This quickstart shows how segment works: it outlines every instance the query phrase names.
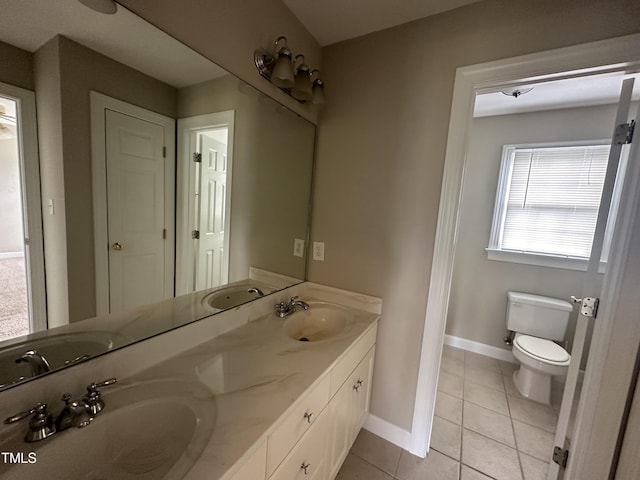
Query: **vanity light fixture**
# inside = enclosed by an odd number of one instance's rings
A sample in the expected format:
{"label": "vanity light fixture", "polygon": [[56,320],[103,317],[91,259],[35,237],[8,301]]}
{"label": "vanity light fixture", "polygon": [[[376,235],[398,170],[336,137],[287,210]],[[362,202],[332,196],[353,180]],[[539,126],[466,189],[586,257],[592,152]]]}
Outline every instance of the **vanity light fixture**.
{"label": "vanity light fixture", "polygon": [[517,98],[522,95],[528,93],[533,90],[533,87],[512,87],[506,89],[501,92],[502,93],[507,96],[511,96],[515,98]]}
{"label": "vanity light fixture", "polygon": [[107,14],[115,14],[117,11],[117,3],[113,0],[78,0],[80,3],[97,12]]}
{"label": "vanity light fixture", "polygon": [[322,80],[317,77],[312,81],[313,74],[320,71],[316,69],[311,71],[305,61],[304,55],[300,54],[296,55],[294,60],[291,50],[287,47],[287,37],[279,36],[274,43],[274,54],[262,49],[255,49],[254,54],[254,62],[259,74],[300,102],[304,103],[309,101],[313,104],[318,105],[325,103]]}

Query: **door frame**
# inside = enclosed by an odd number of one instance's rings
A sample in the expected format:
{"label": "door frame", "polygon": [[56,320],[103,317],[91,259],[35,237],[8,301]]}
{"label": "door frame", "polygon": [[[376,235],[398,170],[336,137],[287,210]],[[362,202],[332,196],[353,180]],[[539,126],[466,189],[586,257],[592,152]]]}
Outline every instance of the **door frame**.
{"label": "door frame", "polygon": [[110,313],[109,298],[109,254],[106,164],[106,126],[104,110],[108,109],[122,114],[132,116],[164,127],[166,152],[165,157],[165,214],[166,238],[164,255],[165,261],[165,298],[173,297],[174,293],[174,275],[175,263],[174,259],[175,235],[174,211],[175,207],[175,120],[171,118],[105,95],[91,90],[90,95],[91,113],[92,185],[93,207],[96,295],[96,316]]}
{"label": "door frame", "polygon": [[[462,186],[469,129],[476,92],[495,91],[497,86],[505,87],[522,85],[545,79],[556,79],[640,68],[640,34],[623,37],[458,68],[455,78],[435,243],[432,261],[427,305],[423,335],[412,426],[407,448],[411,453],[424,457],[428,451],[435,407],[435,401],[452,276],[459,211],[459,203]],[[605,363],[606,349],[593,349],[600,342],[594,341],[591,350],[592,364]],[[575,453],[584,448],[587,440],[584,436],[576,436],[573,447]],[[583,424],[592,423],[597,412],[594,404],[590,408],[591,418],[586,413],[580,417]],[[601,321],[604,330],[601,334],[601,339],[606,337],[616,320],[613,316],[611,322]],[[591,390],[588,377],[595,376],[593,371],[588,371],[585,380],[585,392],[589,394],[598,387],[597,383]],[[574,454],[569,457],[569,468],[576,463],[579,455]],[[630,232],[621,231],[619,237],[626,237]],[[612,278],[618,272],[610,271]],[[622,256],[626,251],[616,253]]]}
{"label": "door frame", "polygon": [[16,102],[18,125],[18,141],[20,168],[21,194],[22,208],[26,218],[23,223],[23,230],[25,257],[25,265],[27,276],[28,305],[30,328],[30,333],[47,329],[48,325],[46,295],[44,245],[40,173],[35,96],[33,91],[28,90],[4,83],[0,83],[0,92],[3,96]]}
{"label": "door frame", "polygon": [[[176,243],[176,295],[193,292],[194,288],[195,257],[196,251],[191,235],[195,219],[192,199],[194,194],[195,184],[195,164],[190,157],[191,147],[190,141],[192,133],[213,128],[226,127],[228,131],[227,158],[228,163],[227,174],[227,185],[232,185],[233,177],[233,157],[235,110],[224,111],[178,119],[177,126],[178,133],[177,174]],[[227,233],[225,241],[230,246],[231,200],[232,188],[227,188],[226,207],[229,213],[226,217],[225,229]]]}

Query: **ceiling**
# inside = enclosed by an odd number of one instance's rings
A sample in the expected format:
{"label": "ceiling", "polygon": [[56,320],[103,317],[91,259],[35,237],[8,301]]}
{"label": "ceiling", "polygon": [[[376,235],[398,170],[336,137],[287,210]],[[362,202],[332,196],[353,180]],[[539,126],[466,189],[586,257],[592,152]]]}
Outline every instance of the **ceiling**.
{"label": "ceiling", "polygon": [[480,0],[322,0],[282,0],[314,37],[322,47],[338,42],[388,28],[473,3]]}
{"label": "ceiling", "polygon": [[224,75],[225,71],[197,53],[124,8],[120,7],[115,15],[107,15],[96,12],[74,0],[0,0],[0,40],[33,53],[57,34],[61,34],[68,38],[175,87],[180,88]]}

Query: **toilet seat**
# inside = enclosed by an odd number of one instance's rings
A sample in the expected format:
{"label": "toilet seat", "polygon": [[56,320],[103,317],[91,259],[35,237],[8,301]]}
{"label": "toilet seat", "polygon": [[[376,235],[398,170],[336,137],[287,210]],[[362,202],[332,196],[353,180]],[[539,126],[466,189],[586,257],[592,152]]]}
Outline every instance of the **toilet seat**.
{"label": "toilet seat", "polygon": [[533,357],[538,360],[547,364],[559,366],[568,366],[571,358],[567,351],[555,343],[549,340],[527,335],[517,335],[514,340],[514,345],[524,353]]}

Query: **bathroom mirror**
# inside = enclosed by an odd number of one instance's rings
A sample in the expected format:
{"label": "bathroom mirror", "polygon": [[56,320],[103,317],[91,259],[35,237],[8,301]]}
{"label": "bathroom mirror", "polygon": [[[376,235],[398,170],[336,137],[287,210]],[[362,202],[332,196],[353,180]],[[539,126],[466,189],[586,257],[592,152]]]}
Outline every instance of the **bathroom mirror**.
{"label": "bathroom mirror", "polygon": [[[46,282],[46,323],[36,314],[29,335],[20,335],[13,318],[0,318],[0,329],[15,328],[0,343],[0,390],[44,373],[30,357],[16,363],[28,350],[37,350],[49,363],[52,371],[189,323],[302,281],[305,277],[315,133],[315,126],[119,5],[116,15],[99,14],[74,0],[2,2],[0,22],[0,117],[0,148],[13,137],[26,139],[28,128],[17,132],[25,105],[13,102],[13,86],[35,93],[37,136],[45,261],[41,270]],[[2,237],[25,239],[19,223],[4,222]],[[14,293],[22,282],[36,284],[40,278],[13,278],[0,279]],[[30,181],[32,171],[20,164],[12,170],[18,180]],[[20,253],[8,246],[0,255],[0,264],[6,257],[19,264]],[[30,266],[28,251],[22,261]],[[21,298],[23,310],[30,299]]]}

